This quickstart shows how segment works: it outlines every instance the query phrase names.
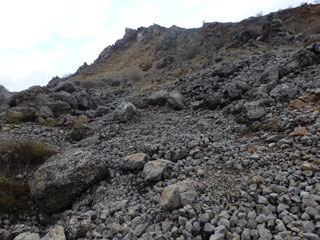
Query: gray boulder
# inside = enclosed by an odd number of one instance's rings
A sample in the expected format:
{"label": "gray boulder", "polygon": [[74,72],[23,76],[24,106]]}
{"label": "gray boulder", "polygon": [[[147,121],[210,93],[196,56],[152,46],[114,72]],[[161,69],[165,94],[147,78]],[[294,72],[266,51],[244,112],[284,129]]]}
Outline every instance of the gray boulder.
{"label": "gray boulder", "polygon": [[76,86],[71,82],[69,81],[62,81],[58,83],[57,86],[56,85],[53,89],[54,92],[66,91],[65,92],[71,93],[77,90]]}
{"label": "gray boulder", "polygon": [[136,113],[136,107],[130,102],[122,102],[115,110],[113,114],[113,117],[114,121],[119,122],[126,122],[133,118],[133,117]]}
{"label": "gray boulder", "polygon": [[92,185],[107,177],[108,173],[107,161],[99,156],[93,151],[82,149],[71,149],[59,154],[51,157],[36,171],[32,179],[28,183],[30,189],[30,193],[32,198],[42,210],[49,213],[58,212],[65,209],[70,206],[73,200]]}
{"label": "gray boulder", "polygon": [[147,162],[144,166],[143,172],[145,176],[145,180],[149,182],[158,181],[160,181],[163,177],[164,172],[166,171],[169,166],[169,165],[173,164],[173,163],[167,160],[161,159],[157,159],[159,160],[151,161]]}
{"label": "gray boulder", "polygon": [[76,108],[77,106],[77,101],[75,97],[71,94],[67,92],[63,91],[59,91],[61,92],[56,92],[51,95],[51,99],[52,98],[56,100],[65,102],[71,106],[72,108]]}
{"label": "gray boulder", "polygon": [[40,240],[39,234],[35,233],[27,232],[23,233],[22,233],[15,237],[14,240]]}
{"label": "gray boulder", "polygon": [[228,94],[231,99],[236,99],[240,98],[243,93],[242,89],[238,88],[237,84],[231,84],[227,86],[226,90]]}
{"label": "gray boulder", "polygon": [[201,103],[201,105],[200,107],[206,108],[211,110],[215,110],[218,107],[222,105],[223,105],[224,101],[224,97],[222,93],[218,92],[215,92],[215,93],[205,96],[205,97]]}
{"label": "gray boulder", "polygon": [[252,101],[254,102],[249,102],[244,105],[244,107],[246,111],[246,116],[249,121],[256,121],[262,119],[266,114],[266,110],[262,103],[259,101]]}
{"label": "gray boulder", "polygon": [[178,183],[167,186],[163,191],[160,200],[160,206],[167,210],[177,209],[178,208],[182,206],[185,206],[189,204],[192,204],[195,199],[197,195],[196,187],[197,183],[193,181],[187,180]]}
{"label": "gray boulder", "polygon": [[177,110],[181,110],[183,107],[183,97],[180,92],[174,91],[173,91],[169,93],[168,102],[168,104],[172,109]]}
{"label": "gray boulder", "polygon": [[39,117],[45,118],[45,119],[54,117],[54,115],[52,111],[49,107],[45,106],[41,106],[39,110]]}
{"label": "gray boulder", "polygon": [[137,153],[125,157],[122,161],[120,167],[122,170],[129,171],[141,170],[144,166],[147,161],[149,160],[149,156],[147,154],[143,153]]}
{"label": "gray boulder", "polygon": [[152,105],[165,105],[167,102],[169,95],[169,93],[167,91],[163,90],[158,90],[160,91],[157,91],[151,94],[151,95],[148,99],[149,104]]}
{"label": "gray boulder", "polygon": [[42,240],[66,240],[66,237],[64,232],[64,228],[61,226],[57,225],[50,229],[50,231],[42,238],[40,239]]}
{"label": "gray boulder", "polygon": [[72,108],[71,107],[68,103],[59,100],[57,101],[51,102],[48,106],[52,111],[55,117],[57,117],[63,114],[64,114],[72,112]]}
{"label": "gray boulder", "polygon": [[86,124],[81,123],[76,125],[72,128],[72,129],[69,135],[70,140],[79,141],[88,137],[94,134],[94,129],[90,127],[90,126]]}

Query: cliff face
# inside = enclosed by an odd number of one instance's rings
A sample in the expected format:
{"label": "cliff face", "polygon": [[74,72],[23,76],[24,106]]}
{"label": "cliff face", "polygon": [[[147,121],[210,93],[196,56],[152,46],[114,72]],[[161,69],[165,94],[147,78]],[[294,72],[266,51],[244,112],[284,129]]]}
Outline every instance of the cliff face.
{"label": "cliff face", "polygon": [[319,5],[307,5],[299,8],[289,9],[259,17],[252,17],[237,23],[204,23],[202,27],[197,29],[185,29],[174,26],[167,28],[156,25],[146,28],[142,27],[136,30],[127,29],[123,39],[119,40],[113,45],[103,50],[93,64],[80,67],[76,73],[69,78],[71,81],[78,82],[84,85],[117,89],[132,87],[136,90],[154,82],[173,82],[181,77],[204,68],[215,66],[224,61],[235,61],[256,54],[262,54],[274,49],[302,46],[304,38],[311,34],[320,33],[320,24],[319,19],[320,9]]}
{"label": "cliff face", "polygon": [[127,29],[124,38],[104,50],[93,64],[80,67],[76,73],[65,79],[53,78],[46,87],[35,86],[18,93],[11,93],[0,87],[0,240],[25,239],[125,239],[129,240],[170,239],[194,239],[201,240],[224,239],[319,239],[320,233],[320,44],[320,5],[306,5],[301,7],[245,20],[239,23],[206,23],[199,29],[164,28],[157,25],[136,30]]}

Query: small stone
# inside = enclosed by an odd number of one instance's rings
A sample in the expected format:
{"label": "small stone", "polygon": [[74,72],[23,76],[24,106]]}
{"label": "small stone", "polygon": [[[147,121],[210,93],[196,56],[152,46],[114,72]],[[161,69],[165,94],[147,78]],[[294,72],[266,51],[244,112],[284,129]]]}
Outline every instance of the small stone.
{"label": "small stone", "polygon": [[260,223],[265,223],[267,221],[267,217],[263,214],[259,214],[261,215],[258,215],[256,219],[257,223],[262,224]]}
{"label": "small stone", "polygon": [[212,224],[208,223],[207,222],[204,226],[204,232],[208,234],[212,234],[213,233],[215,228]]}
{"label": "small stone", "polygon": [[312,233],[315,229],[315,225],[310,221],[305,221],[303,222],[302,223],[302,224],[304,232],[308,233]]}
{"label": "small stone", "polygon": [[269,230],[265,229],[266,228],[262,228],[258,230],[259,234],[261,240],[270,240],[272,239],[272,235]]}

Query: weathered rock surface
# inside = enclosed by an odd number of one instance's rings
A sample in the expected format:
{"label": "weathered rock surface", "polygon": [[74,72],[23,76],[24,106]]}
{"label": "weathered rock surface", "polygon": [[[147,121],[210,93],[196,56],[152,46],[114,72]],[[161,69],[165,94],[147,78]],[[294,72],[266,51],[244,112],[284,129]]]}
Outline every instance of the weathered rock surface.
{"label": "weathered rock surface", "polygon": [[195,183],[191,181],[185,181],[170,185],[168,186],[163,190],[160,201],[160,206],[167,210],[179,208],[181,206],[185,206],[189,204],[192,204],[195,199],[197,195],[197,193],[195,189]]}
{"label": "weathered rock surface", "polygon": [[122,102],[116,109],[113,114],[115,114],[114,115],[113,119],[118,122],[126,122],[133,118],[133,117],[136,113],[136,108],[132,103],[128,102]]}
{"label": "weathered rock surface", "polygon": [[162,159],[157,159],[159,160],[151,161],[147,162],[144,166],[143,172],[145,176],[145,180],[149,182],[159,181],[162,179],[165,172],[172,163],[170,161]]}
{"label": "weathered rock surface", "polygon": [[93,151],[82,149],[72,149],[54,156],[47,160],[36,172],[33,179],[28,182],[32,198],[35,200],[40,208],[47,212],[57,212],[64,209],[70,205],[74,199],[76,197],[88,188],[93,184],[105,178],[108,173],[108,167],[105,159],[102,158]]}

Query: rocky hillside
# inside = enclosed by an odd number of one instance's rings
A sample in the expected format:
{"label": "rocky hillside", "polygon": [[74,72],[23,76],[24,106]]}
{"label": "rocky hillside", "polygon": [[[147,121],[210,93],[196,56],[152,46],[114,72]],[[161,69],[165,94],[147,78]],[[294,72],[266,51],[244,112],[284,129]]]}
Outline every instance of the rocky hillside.
{"label": "rocky hillside", "polygon": [[245,20],[238,23],[206,23],[199,29],[164,28],[157,25],[136,30],[127,30],[124,38],[104,50],[93,64],[80,67],[76,73],[64,79],[53,78],[45,88],[36,86],[18,93],[11,93],[0,87],[0,164],[0,240],[111,239],[175,239],[179,240],[254,239],[319,239],[320,231],[320,19],[320,5],[305,5],[300,7]]}

